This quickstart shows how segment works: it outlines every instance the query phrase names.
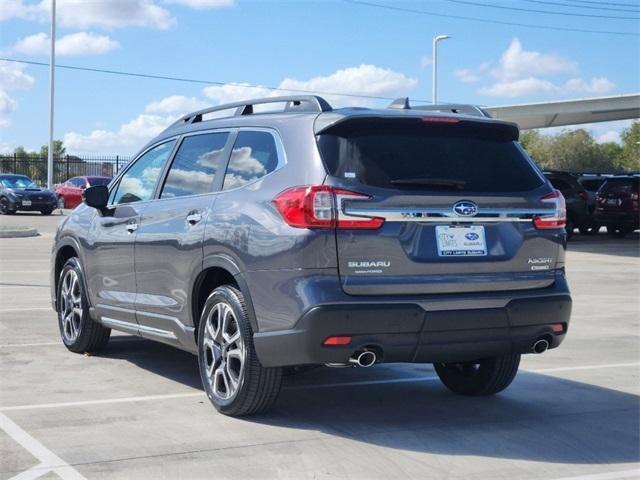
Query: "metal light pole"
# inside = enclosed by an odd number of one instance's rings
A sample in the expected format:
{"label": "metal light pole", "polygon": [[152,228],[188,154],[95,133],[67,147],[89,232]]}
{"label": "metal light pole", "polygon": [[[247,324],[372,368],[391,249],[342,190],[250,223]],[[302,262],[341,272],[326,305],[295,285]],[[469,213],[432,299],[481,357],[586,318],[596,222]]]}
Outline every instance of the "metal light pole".
{"label": "metal light pole", "polygon": [[53,165],[54,145],[54,100],[55,68],[55,50],[56,28],[56,1],[52,0],[51,9],[51,29],[50,62],[50,86],[49,109],[49,140],[47,166],[47,187],[51,190],[53,187],[53,177],[54,169]]}
{"label": "metal light pole", "polygon": [[438,35],[433,39],[432,48],[433,67],[432,70],[432,103],[435,104],[437,103],[437,45],[439,41],[451,38],[450,36],[446,35]]}

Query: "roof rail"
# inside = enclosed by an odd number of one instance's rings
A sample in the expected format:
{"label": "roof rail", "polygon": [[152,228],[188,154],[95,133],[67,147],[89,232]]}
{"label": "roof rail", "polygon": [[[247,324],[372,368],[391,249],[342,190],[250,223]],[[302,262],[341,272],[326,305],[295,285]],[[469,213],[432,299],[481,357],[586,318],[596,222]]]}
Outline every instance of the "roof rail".
{"label": "roof rail", "polygon": [[332,107],[326,100],[319,96],[311,95],[302,95],[298,96],[286,96],[263,98],[230,103],[204,109],[190,113],[182,117],[171,125],[168,129],[174,128],[180,125],[196,123],[201,122],[204,115],[214,112],[232,109],[236,109],[232,116],[249,115],[254,113],[254,105],[274,103],[286,103],[284,112],[319,112],[331,111]]}
{"label": "roof rail", "polygon": [[410,106],[409,99],[408,97],[400,97],[392,102],[387,108],[393,109],[429,111],[447,113],[463,114],[475,116],[479,116],[488,118],[492,118],[490,114],[482,108],[475,105],[467,104],[437,104],[417,106]]}

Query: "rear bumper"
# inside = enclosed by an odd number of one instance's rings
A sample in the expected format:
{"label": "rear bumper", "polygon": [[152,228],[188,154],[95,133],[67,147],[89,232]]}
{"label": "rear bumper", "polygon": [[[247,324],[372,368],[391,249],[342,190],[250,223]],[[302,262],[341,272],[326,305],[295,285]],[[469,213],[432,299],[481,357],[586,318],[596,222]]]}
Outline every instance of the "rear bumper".
{"label": "rear bumper", "polygon": [[[302,316],[293,329],[254,334],[254,343],[259,359],[264,366],[282,366],[333,363],[346,363],[353,352],[366,347],[376,349],[383,362],[416,362],[423,363],[465,361],[511,353],[530,353],[534,342],[542,336],[548,340],[551,348],[557,347],[564,339],[570,318],[571,299],[563,277],[560,285],[528,292],[511,292],[511,299],[506,299],[504,306],[488,308],[445,309],[425,310],[421,304],[407,303],[385,304],[353,303],[313,307]],[[328,347],[321,345],[328,336],[351,335],[353,340],[349,345]],[[564,325],[563,333],[554,333],[550,325],[559,323]]]}

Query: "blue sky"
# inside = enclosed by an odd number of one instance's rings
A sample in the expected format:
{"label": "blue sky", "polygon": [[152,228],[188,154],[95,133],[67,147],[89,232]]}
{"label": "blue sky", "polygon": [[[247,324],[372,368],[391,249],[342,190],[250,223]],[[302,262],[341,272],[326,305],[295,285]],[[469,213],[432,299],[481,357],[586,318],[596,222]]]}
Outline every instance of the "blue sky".
{"label": "blue sky", "polygon": [[[263,88],[242,88],[240,84],[388,97],[405,96],[428,101],[431,94],[431,38],[440,33],[453,36],[439,47],[439,100],[494,105],[632,93],[640,91],[639,48],[640,3],[636,0],[595,3],[567,0],[559,6],[542,1],[452,0],[412,1],[373,0],[361,3],[336,1],[157,0],[58,0],[58,64],[146,73],[233,83],[237,85],[213,86],[58,69],[57,77],[55,137],[64,139],[70,153],[131,154],[181,114],[200,107],[228,101],[288,92],[271,92]],[[18,144],[35,150],[47,141],[48,68],[0,61],[0,151],[12,151]],[[0,0],[0,57],[43,62],[48,62],[48,0]],[[632,33],[636,36],[562,31],[485,23],[422,14],[418,11],[562,28]],[[614,140],[629,122],[614,122],[589,126],[601,141]],[[346,96],[329,96],[330,103],[383,106],[390,101]],[[510,8],[556,12],[549,14],[514,10]],[[613,16],[622,18],[595,18],[577,15]]]}

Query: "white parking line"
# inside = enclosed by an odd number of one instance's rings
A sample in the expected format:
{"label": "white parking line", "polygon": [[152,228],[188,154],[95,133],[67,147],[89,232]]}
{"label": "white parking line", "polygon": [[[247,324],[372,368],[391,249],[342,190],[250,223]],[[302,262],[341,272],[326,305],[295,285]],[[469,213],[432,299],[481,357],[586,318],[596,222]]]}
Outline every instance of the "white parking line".
{"label": "white parking line", "polygon": [[31,347],[46,346],[63,345],[61,341],[56,341],[58,342],[48,342],[32,343],[12,344],[8,344],[0,345],[0,348],[24,347]]}
{"label": "white parking line", "polygon": [[0,407],[0,411],[17,411],[41,409],[54,408],[60,408],[80,406],[99,405],[105,404],[124,403],[145,401],[162,400],[180,398],[186,398],[200,396],[205,396],[203,391],[177,394],[169,394],[142,396],[117,398],[113,399],[106,399],[52,403]]}
{"label": "white parking line", "polygon": [[87,480],[79,472],[48,449],[16,424],[5,415],[0,412],[0,428],[9,436],[40,461],[40,464],[14,477],[20,479],[33,479],[43,475],[50,471],[53,471],[64,480]]}
{"label": "white parking line", "polygon": [[52,307],[48,306],[50,307],[30,307],[10,308],[0,309],[0,314],[5,313],[17,312],[36,311],[42,311],[46,310],[53,311]]}
{"label": "white parking line", "polygon": [[593,474],[583,475],[571,477],[566,477],[555,479],[556,480],[617,480],[622,479],[633,478],[637,479],[640,478],[640,469],[635,469],[633,470],[629,470],[613,472],[609,472],[597,474]]}
{"label": "white parking line", "polygon": [[[153,395],[81,401],[8,406],[0,407],[0,412],[5,411],[15,411],[32,410],[52,408],[61,408],[79,406],[84,406],[147,401],[204,396],[204,392],[192,392],[188,393]],[[284,387],[285,390],[294,390],[341,387],[386,384],[431,381],[437,380],[438,376],[423,376],[421,377],[414,377],[396,378],[380,380],[368,380],[352,382],[343,382],[324,384],[297,385]],[[524,372],[533,373],[540,373],[581,370],[589,370],[640,366],[640,363],[634,363],[608,364],[576,367],[562,367],[550,369],[542,369],[524,370]]]}

